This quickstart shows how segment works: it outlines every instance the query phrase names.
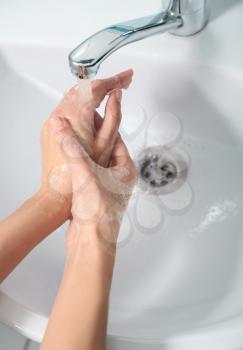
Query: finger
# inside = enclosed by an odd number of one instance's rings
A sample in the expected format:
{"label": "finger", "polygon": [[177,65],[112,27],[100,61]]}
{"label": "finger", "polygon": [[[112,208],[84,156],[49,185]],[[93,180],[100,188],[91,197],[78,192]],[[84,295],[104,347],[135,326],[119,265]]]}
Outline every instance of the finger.
{"label": "finger", "polygon": [[77,109],[79,102],[79,91],[77,83],[76,85],[66,92],[58,105],[52,113],[52,114],[62,118],[66,118],[72,114],[76,115],[77,113]]}
{"label": "finger", "polygon": [[62,150],[64,151],[64,155],[66,159],[66,160],[70,161],[73,159],[82,159],[84,152],[83,148],[79,141],[78,142],[77,136],[72,128],[72,127],[69,121],[63,118],[57,117],[58,116],[53,116],[50,120],[51,127],[56,139],[61,146]]}
{"label": "finger", "polygon": [[121,134],[118,134],[113,150],[111,157],[111,166],[114,167],[119,167],[123,166],[127,164],[133,163],[127,148],[125,144],[120,135]]}
{"label": "finger", "polygon": [[122,183],[127,184],[125,185],[129,187],[127,189],[131,189],[133,187],[137,180],[138,176],[133,160],[131,158],[127,148],[120,135],[119,133],[112,153],[110,168],[113,174],[116,178],[119,178],[120,184]]}
{"label": "finger", "polygon": [[98,163],[100,165],[104,167],[108,166],[110,162],[110,157],[116,140],[121,119],[121,106],[122,90],[114,90],[108,99],[105,111],[105,116],[103,122],[101,126],[97,132],[95,142],[95,159]]}
{"label": "finger", "polygon": [[82,141],[82,145],[89,154],[92,154],[92,149],[91,144],[93,143],[94,131],[94,119],[93,121],[94,108],[90,109],[93,104],[92,99],[91,82],[87,82],[85,79],[85,87],[83,83],[81,90],[77,85],[70,89],[65,95],[61,102],[52,114],[52,116],[57,116],[65,119],[69,121],[72,127],[72,128]]}
{"label": "finger", "polygon": [[97,111],[95,111],[94,118],[94,126],[96,131],[98,131],[101,127],[103,123],[103,119]]}
{"label": "finger", "polygon": [[108,93],[115,89],[124,89],[128,88],[132,80],[133,72],[132,68],[128,70],[123,72],[117,75],[110,78],[104,79],[100,79],[92,81],[92,90],[95,106],[98,107],[101,102]]}

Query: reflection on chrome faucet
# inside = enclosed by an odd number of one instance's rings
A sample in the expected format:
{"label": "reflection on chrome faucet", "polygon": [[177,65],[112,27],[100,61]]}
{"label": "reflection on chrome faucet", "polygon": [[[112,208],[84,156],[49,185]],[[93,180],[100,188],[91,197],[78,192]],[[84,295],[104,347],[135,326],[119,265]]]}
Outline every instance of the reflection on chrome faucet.
{"label": "reflection on chrome faucet", "polygon": [[169,0],[169,4],[167,5],[167,9],[156,14],[128,21],[110,26],[96,33],[83,42],[72,51],[69,56],[69,62],[72,73],[82,79],[91,78],[97,74],[100,64],[110,55],[115,51],[128,44],[154,35],[166,32],[170,32],[176,35],[183,36],[193,35],[203,29],[207,22],[208,17],[207,4],[207,0]]}

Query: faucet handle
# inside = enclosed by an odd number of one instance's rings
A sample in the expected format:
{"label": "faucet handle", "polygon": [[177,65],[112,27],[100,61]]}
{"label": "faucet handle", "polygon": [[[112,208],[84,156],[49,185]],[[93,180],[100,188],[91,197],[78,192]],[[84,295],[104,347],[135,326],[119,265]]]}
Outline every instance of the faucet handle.
{"label": "faucet handle", "polygon": [[183,25],[180,27],[172,30],[170,33],[180,36],[187,36],[192,35],[200,31],[205,27],[208,22],[209,15],[208,2],[207,0],[162,0],[162,7],[166,9],[183,20]]}

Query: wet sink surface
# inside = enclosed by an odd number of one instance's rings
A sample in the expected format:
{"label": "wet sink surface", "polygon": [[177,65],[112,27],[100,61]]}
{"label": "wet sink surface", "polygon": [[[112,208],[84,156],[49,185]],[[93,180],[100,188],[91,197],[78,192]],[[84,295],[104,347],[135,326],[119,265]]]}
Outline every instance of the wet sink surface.
{"label": "wet sink surface", "polygon": [[[124,116],[121,132],[135,161],[138,162],[142,154],[151,147],[173,156],[180,154],[187,166],[187,174],[184,182],[167,193],[152,194],[144,191],[143,186],[138,186],[131,201],[120,232],[110,305],[109,334],[127,338],[166,341],[174,337],[210,327],[242,315],[243,309],[242,295],[243,291],[242,275],[243,269],[243,237],[241,232],[243,221],[243,189],[242,185],[243,171],[243,137],[242,106],[243,79],[237,73],[193,63],[179,62],[166,59],[150,58],[149,71],[147,58],[116,53],[101,67],[100,76],[106,76],[129,67],[134,67],[135,75],[133,86],[124,94],[123,105]],[[48,61],[40,55],[42,49],[30,55],[31,49],[19,47],[15,52],[23,61],[38,59],[39,72],[34,71],[34,65],[27,61],[19,71],[17,66],[13,69],[9,53],[14,49],[10,47],[2,50],[0,57],[1,80],[0,85],[1,100],[0,107],[2,130],[0,141],[1,179],[0,189],[2,198],[0,205],[1,218],[8,214],[37,189],[40,176],[40,162],[39,135],[41,126],[57,103],[62,93],[75,82],[66,67],[63,76],[59,78],[59,70],[67,57],[63,51],[63,61],[52,72],[57,53],[54,49],[47,53]],[[43,324],[35,323],[35,339],[41,339],[46,319],[50,312],[61,277],[65,255],[64,240],[66,227],[62,227],[33,251],[1,286],[1,291],[13,300],[42,318]],[[23,315],[17,322],[13,311],[12,321],[27,334],[32,333]],[[3,321],[10,322],[9,317],[0,312]]]}

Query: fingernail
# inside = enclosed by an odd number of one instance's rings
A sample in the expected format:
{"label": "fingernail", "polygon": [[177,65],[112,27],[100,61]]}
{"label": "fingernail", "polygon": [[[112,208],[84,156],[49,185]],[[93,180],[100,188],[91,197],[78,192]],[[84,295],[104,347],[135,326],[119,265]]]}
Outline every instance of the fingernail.
{"label": "fingernail", "polygon": [[118,89],[116,90],[115,91],[115,95],[118,102],[120,103],[122,98],[122,91]]}
{"label": "fingernail", "polygon": [[54,132],[58,132],[62,130],[64,128],[65,124],[65,123],[64,119],[61,118],[56,116],[52,116],[50,120],[51,126]]}

